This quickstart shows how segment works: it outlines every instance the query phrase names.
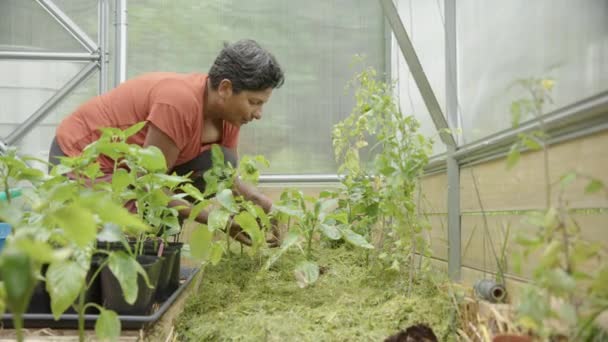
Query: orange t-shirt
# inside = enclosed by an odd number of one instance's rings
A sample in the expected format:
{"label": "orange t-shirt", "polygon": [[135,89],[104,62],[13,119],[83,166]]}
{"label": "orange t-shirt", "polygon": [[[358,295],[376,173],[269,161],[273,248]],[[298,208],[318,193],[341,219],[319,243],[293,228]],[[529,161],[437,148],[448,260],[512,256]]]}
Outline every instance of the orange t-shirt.
{"label": "orange t-shirt", "polygon": [[[211,146],[201,144],[204,93],[207,82],[207,75],[203,74],[157,73],[145,74],[127,81],[107,93],[93,98],[82,105],[72,114],[64,119],[59,125],[56,132],[57,141],[62,151],[69,156],[78,156],[86,146],[99,138],[101,134],[99,128],[110,127],[124,129],[143,120],[152,123],[171,138],[180,151],[175,164],[180,165],[196,157]],[[236,148],[238,140],[239,128],[224,121],[220,144],[228,148]],[[141,131],[129,138],[128,142],[143,146],[148,129],[147,124]],[[102,171],[107,172],[113,169],[113,162],[107,158],[100,158]]]}

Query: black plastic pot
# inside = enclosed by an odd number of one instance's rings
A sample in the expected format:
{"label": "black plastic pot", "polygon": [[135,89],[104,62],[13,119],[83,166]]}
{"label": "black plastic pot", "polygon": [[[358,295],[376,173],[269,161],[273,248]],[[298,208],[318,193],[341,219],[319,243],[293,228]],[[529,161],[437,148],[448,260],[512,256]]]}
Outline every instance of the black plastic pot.
{"label": "black plastic pot", "polygon": [[45,287],[46,283],[42,281],[38,281],[35,287],[27,309],[25,313],[51,313],[51,303],[50,296]]}
{"label": "black plastic pot", "polygon": [[[42,281],[38,281],[33,291],[26,313],[51,313],[51,302],[49,293],[46,290],[46,282]],[[41,270],[41,275],[44,277],[48,268],[49,264],[43,264]]]}
{"label": "black plastic pot", "polygon": [[[158,253],[160,249],[146,246],[144,250],[144,255],[153,255],[162,257],[162,263],[161,270],[156,290],[155,298],[160,302],[166,300],[175,290],[174,288],[170,288],[169,285],[173,269],[176,263],[176,258],[179,257],[180,249],[169,246],[164,246],[162,253]],[[179,267],[179,262],[176,266]]]}
{"label": "black plastic pot", "polygon": [[[184,281],[176,291],[165,301],[160,306],[158,310],[148,315],[118,315],[121,322],[121,327],[123,330],[140,329],[148,327],[158,321],[175,303],[175,302],[191,284],[195,277],[201,269],[197,268],[181,268],[181,273]],[[63,314],[58,321],[54,317],[51,313],[46,314],[23,314],[25,328],[78,329],[78,315],[74,314]],[[88,329],[93,329],[97,320],[99,319],[99,314],[85,315],[85,327]],[[5,313],[2,317],[2,328],[9,329],[13,328],[13,315],[10,313]]]}
{"label": "black plastic pot", "polygon": [[[170,242],[164,244],[162,255],[165,259],[160,278],[156,297],[158,301],[163,301],[167,298],[179,287],[180,283],[181,254],[181,250],[183,246],[183,242]],[[158,255],[158,251],[160,246],[160,239],[150,240],[144,242],[144,254],[149,255]]]}
{"label": "black plastic pot", "polygon": [[183,246],[183,242],[172,242],[166,247],[169,251],[171,249],[176,250],[176,252],[173,260],[173,264],[171,268],[171,272],[169,280],[167,289],[169,293],[174,292],[180,285],[180,280],[181,258],[181,250]]}
{"label": "black plastic pot", "polygon": [[126,303],[123,292],[118,281],[114,276],[109,267],[104,267],[101,272],[101,281],[103,301],[103,306],[108,309],[114,310],[120,315],[147,315],[151,310],[158,281],[162,265],[161,258],[155,256],[145,255],[137,256],[137,260],[146,272],[150,282],[155,287],[151,289],[148,287],[143,277],[139,274],[137,279],[138,289],[138,295],[133,305]]}

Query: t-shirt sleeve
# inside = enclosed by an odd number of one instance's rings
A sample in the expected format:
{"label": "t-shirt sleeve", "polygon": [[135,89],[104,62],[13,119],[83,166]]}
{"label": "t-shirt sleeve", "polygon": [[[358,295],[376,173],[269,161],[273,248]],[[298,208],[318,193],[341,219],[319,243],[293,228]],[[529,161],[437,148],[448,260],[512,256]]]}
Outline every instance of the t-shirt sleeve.
{"label": "t-shirt sleeve", "polygon": [[152,105],[147,121],[153,124],[170,138],[171,138],[180,151],[184,150],[193,134],[192,129],[194,125],[193,121],[192,114],[187,111],[179,110],[174,106],[164,103],[157,103]]}

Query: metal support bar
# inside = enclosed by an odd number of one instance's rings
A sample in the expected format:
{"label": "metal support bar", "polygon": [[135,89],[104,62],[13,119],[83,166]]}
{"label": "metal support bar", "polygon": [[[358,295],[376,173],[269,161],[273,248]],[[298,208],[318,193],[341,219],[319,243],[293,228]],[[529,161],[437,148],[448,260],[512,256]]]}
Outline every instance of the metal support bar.
{"label": "metal support bar", "polygon": [[97,63],[92,62],[88,64],[56,93],[50,98],[34,113],[26,120],[17,127],[3,142],[7,145],[14,145],[22,139],[30,130],[32,128],[46,117],[55,106],[80,84],[90,76],[97,68]]}
{"label": "metal support bar", "polygon": [[[606,91],[578,102],[543,115],[546,132],[549,136],[549,144],[558,143],[590,135],[608,129],[608,91]],[[473,142],[459,147],[454,155],[461,167],[467,166],[504,157],[512,145],[516,140],[519,133],[532,131],[540,128],[540,119],[533,119],[522,124],[516,129],[510,128]],[[446,153],[432,158],[425,168],[425,173],[432,173],[445,172],[445,163]]]}
{"label": "metal support bar", "polygon": [[109,5],[108,0],[98,0],[98,34],[99,52],[101,57],[99,65],[100,66],[99,87],[99,94],[106,92],[109,88],[108,87],[108,50],[107,52],[108,44],[108,27]]}
{"label": "metal support bar", "polygon": [[100,59],[100,55],[96,53],[74,53],[52,52],[35,52],[13,51],[0,51],[0,59],[29,60],[38,60],[71,61],[97,61]]}
{"label": "metal support bar", "polygon": [[[542,117],[547,133],[551,136],[552,131],[565,127],[572,126],[576,123],[581,122],[590,122],[595,117],[607,117],[608,109],[608,90],[590,98],[578,102],[544,115]],[[540,120],[537,118],[521,124],[518,128],[505,130],[492,135],[488,137],[460,147],[454,156],[459,160],[463,159],[474,153],[495,148],[498,146],[510,146],[515,140],[520,133],[532,131],[539,128]]]}
{"label": "metal support bar", "polygon": [[52,0],[37,0],[38,4],[48,12],[58,23],[80,43],[87,51],[92,53],[98,50],[98,46],[91,40],[85,32],[81,29],[58,7],[54,4]]}
{"label": "metal support bar", "polygon": [[[460,167],[453,155],[456,149],[456,146],[448,146],[447,168],[448,188],[447,199],[448,221],[448,273],[451,280],[458,282],[461,278],[461,219],[460,196]],[[457,79],[457,52],[456,29],[456,7],[455,0],[445,0],[445,21],[444,32],[445,38],[446,92],[446,106],[447,116],[453,127],[458,127],[458,102]]]}
{"label": "metal support bar", "polygon": [[114,58],[115,70],[114,85],[116,86],[125,81],[126,77],[127,51],[127,28],[128,24],[127,7],[127,0],[115,0],[115,49]]}
{"label": "metal support bar", "polygon": [[[451,280],[458,281],[461,279],[461,226],[460,203],[460,168],[456,159],[452,157],[448,157],[447,162],[448,194],[447,193],[448,215],[448,274]],[[453,147],[448,147],[449,151],[453,153]]]}
{"label": "metal support bar", "polygon": [[292,183],[296,182],[307,183],[335,183],[340,182],[340,177],[336,174],[308,174],[306,175],[262,175],[258,178],[260,183]]}
{"label": "metal support bar", "polygon": [[453,136],[449,131],[449,127],[444,115],[426,76],[403,24],[399,16],[398,11],[392,0],[379,0],[385,16],[390,24],[396,39],[407,63],[410,71],[415,81],[429,113],[442,140],[448,146],[457,146]]}

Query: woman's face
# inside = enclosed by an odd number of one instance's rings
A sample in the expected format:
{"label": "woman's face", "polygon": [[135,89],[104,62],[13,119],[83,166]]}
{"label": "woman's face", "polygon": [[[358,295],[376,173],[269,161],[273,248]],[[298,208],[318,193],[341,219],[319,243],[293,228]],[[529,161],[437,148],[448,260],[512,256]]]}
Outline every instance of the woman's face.
{"label": "woman's face", "polygon": [[219,90],[224,101],[223,112],[223,120],[230,122],[233,126],[239,127],[252,121],[255,119],[259,121],[262,117],[262,111],[264,104],[268,102],[272,93],[273,88],[257,91],[252,91],[244,90],[238,93],[233,92],[230,84],[230,89]]}

